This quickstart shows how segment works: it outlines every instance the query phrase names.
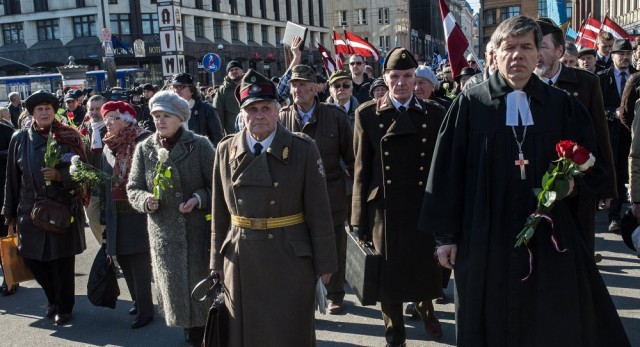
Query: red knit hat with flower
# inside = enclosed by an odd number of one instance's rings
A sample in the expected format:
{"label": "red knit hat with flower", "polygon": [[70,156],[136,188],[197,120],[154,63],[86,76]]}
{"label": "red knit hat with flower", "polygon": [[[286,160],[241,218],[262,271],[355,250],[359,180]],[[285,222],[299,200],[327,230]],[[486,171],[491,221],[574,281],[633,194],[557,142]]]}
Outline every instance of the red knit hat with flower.
{"label": "red knit hat with flower", "polygon": [[110,101],[106,103],[101,107],[101,114],[104,118],[107,113],[114,111],[118,112],[120,118],[124,120],[135,124],[137,121],[137,114],[134,108],[129,104],[125,102],[121,101]]}

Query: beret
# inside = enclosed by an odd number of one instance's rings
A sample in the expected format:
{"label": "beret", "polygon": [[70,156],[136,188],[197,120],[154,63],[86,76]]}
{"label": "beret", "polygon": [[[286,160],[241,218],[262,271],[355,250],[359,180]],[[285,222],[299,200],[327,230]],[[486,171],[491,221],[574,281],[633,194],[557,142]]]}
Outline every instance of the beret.
{"label": "beret", "polygon": [[100,112],[101,112],[102,117],[105,117],[107,113],[114,111],[118,112],[120,117],[125,120],[131,123],[137,123],[137,114],[134,108],[129,104],[125,102],[121,101],[109,101],[102,105]]}
{"label": "beret", "polygon": [[423,78],[427,80],[431,83],[434,88],[437,87],[438,81],[436,76],[432,70],[429,67],[425,66],[419,66],[416,70],[416,77],[419,78]]}

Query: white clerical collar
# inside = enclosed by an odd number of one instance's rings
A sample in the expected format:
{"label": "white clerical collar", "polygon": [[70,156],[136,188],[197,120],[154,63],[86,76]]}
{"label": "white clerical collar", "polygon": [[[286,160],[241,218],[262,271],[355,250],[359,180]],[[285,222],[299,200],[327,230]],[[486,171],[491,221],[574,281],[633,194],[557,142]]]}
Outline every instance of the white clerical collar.
{"label": "white clerical collar", "polygon": [[[529,99],[526,93],[520,90],[515,90],[512,92],[507,94],[506,101],[506,126],[516,126],[521,125],[525,126],[534,124],[529,103]],[[518,123],[520,119],[521,124]]]}
{"label": "white clerical collar", "polygon": [[[264,140],[258,142],[263,146],[261,147],[266,151],[269,147],[274,138],[276,133],[276,129],[274,129],[270,135],[266,138]],[[245,137],[251,151],[253,151],[254,146],[258,141],[254,138],[251,135],[248,129],[247,130],[245,134]]]}
{"label": "white clerical collar", "polygon": [[392,103],[396,109],[398,109],[402,106],[406,107],[404,108],[407,109],[408,109],[411,102],[412,98],[409,98],[405,103],[401,103],[390,95],[389,96],[389,97]]}

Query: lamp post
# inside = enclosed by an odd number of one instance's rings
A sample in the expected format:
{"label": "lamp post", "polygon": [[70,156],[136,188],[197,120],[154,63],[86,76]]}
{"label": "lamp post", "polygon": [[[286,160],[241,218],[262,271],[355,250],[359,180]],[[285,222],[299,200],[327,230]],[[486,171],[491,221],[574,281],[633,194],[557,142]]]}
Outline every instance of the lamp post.
{"label": "lamp post", "polygon": [[[213,72],[211,73],[212,79],[212,87],[215,87],[215,72]],[[222,44],[218,44],[217,48],[219,53],[224,49],[224,45]],[[221,55],[220,57],[220,64],[221,64],[220,68],[222,68],[223,63],[223,59]]]}

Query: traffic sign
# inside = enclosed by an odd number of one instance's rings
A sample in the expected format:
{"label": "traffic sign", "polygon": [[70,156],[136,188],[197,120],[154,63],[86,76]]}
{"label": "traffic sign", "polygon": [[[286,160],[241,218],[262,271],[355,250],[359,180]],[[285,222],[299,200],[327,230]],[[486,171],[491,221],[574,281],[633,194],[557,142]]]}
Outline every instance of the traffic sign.
{"label": "traffic sign", "polygon": [[203,57],[202,64],[203,68],[208,72],[212,72],[211,73],[215,72],[220,69],[221,64],[221,60],[220,56],[214,53],[208,53]]}

